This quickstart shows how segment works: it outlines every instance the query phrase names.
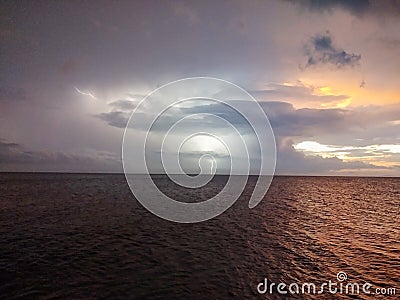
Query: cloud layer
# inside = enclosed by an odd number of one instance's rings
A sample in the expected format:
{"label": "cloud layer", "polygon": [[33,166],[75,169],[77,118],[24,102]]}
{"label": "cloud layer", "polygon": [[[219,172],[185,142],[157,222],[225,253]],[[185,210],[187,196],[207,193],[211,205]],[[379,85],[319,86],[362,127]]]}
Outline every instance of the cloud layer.
{"label": "cloud layer", "polygon": [[95,151],[84,154],[80,153],[69,153],[46,151],[34,151],[25,149],[23,146],[17,143],[11,143],[0,139],[0,171],[23,171],[46,172],[58,172],[61,170],[65,172],[121,172],[122,170],[120,159],[113,154]]}
{"label": "cloud layer", "polygon": [[[1,170],[75,170],[80,171],[117,170],[120,166],[122,135],[131,112],[145,95],[168,82],[192,76],[209,76],[228,80],[242,87],[255,97],[268,115],[278,141],[278,168],[281,173],[384,175],[400,175],[400,158],[397,153],[374,149],[374,157],[368,157],[369,146],[400,145],[399,41],[400,1],[357,0],[353,1],[331,0],[325,1],[313,0],[287,1],[272,0],[268,1],[212,1],[174,2],[135,1],[115,3],[101,1],[101,5],[92,2],[24,3],[3,1],[0,5],[0,42],[1,46],[0,73],[0,110]],[[219,117],[240,127],[241,133],[246,136],[250,134],[241,118],[215,105],[195,105],[191,107],[176,107],[167,112],[154,128],[155,135],[159,135],[178,118],[200,112],[216,113]],[[347,155],[334,151],[330,157],[323,153],[294,147],[305,142],[340,148],[354,147]],[[224,132],[224,127],[208,118],[192,118],[185,130],[214,128]],[[143,133],[140,125],[146,117],[145,109],[137,115],[138,134]]]}

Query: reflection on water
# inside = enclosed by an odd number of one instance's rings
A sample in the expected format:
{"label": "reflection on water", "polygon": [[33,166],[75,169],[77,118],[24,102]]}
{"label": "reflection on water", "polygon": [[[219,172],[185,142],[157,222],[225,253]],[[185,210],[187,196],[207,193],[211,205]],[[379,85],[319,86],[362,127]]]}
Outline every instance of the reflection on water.
{"label": "reflection on water", "polygon": [[[400,293],[400,179],[385,178],[297,177],[276,177],[266,197],[254,210],[247,207],[254,178],[236,204],[221,216],[203,223],[193,224],[176,224],[157,218],[140,206],[131,194],[123,175],[31,174],[0,174],[0,297],[5,298],[127,298],[208,299],[279,298],[281,295],[257,295],[257,284],[265,278],[273,282],[311,282],[320,283],[334,279],[339,271],[347,272],[350,282],[368,282],[377,287],[396,287]],[[181,200],[206,199],[219,191],[227,179],[218,176],[209,186],[200,190],[179,190],[163,177],[157,177],[158,184],[170,195],[177,195]],[[319,299],[332,299],[332,294],[314,296]],[[291,297],[309,299],[312,295]]]}

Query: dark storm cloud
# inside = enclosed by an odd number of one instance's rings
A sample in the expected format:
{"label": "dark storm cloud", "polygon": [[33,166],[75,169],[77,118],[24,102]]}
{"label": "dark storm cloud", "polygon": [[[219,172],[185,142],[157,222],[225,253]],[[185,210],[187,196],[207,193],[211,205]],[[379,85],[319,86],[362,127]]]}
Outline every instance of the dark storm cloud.
{"label": "dark storm cloud", "polygon": [[[343,109],[312,109],[308,108],[300,109],[295,109],[291,103],[272,101],[259,103],[267,115],[276,135],[283,136],[298,136],[305,135],[307,136],[320,133],[328,133],[346,130],[363,124],[363,120],[359,120],[357,113]],[[177,121],[191,115],[206,114],[214,115],[228,122],[238,129],[241,134],[247,134],[252,132],[247,122],[242,115],[226,105],[219,103],[205,103],[203,104],[195,104],[189,107],[173,107],[164,112],[153,125],[152,130],[159,131],[165,131],[172,127]],[[185,119],[186,126],[182,130],[190,131],[197,128],[206,129],[204,128],[226,129],[225,124],[207,116]],[[127,124],[130,114],[125,111],[119,110],[101,114],[94,116],[104,121],[111,126],[119,128],[125,128]],[[142,117],[144,120],[148,117],[145,111],[135,114],[135,129],[140,130],[144,130],[140,126]],[[250,103],[244,101],[242,107],[249,108]],[[241,100],[233,100],[237,102]]]}
{"label": "dark storm cloud", "polygon": [[87,154],[88,155],[48,151],[32,151],[17,143],[7,142],[4,140],[0,139],[0,171],[59,171],[60,169],[64,171],[85,172],[97,172],[112,171],[116,172],[121,171],[120,160],[112,154],[104,152],[98,152]]}
{"label": "dark storm cloud", "polygon": [[111,111],[113,112],[103,113],[94,116],[106,122],[111,126],[119,128],[125,128],[127,124],[129,118],[129,114],[125,112],[121,111]]}
{"label": "dark storm cloud", "polygon": [[353,119],[354,113],[348,110],[342,109],[317,109],[309,108],[295,109],[292,104],[284,102],[262,102],[261,105],[264,109],[270,121],[276,135],[283,136],[308,136],[323,133],[329,133],[348,130],[352,127],[357,125],[357,119]]}
{"label": "dark storm cloud", "polygon": [[338,47],[333,45],[332,37],[329,32],[322,34],[318,34],[311,38],[309,42],[305,47],[305,54],[307,58],[306,68],[309,67],[322,64],[328,64],[336,66],[338,68],[348,67],[352,67],[358,64],[362,56],[358,54],[349,53],[342,49]]}
{"label": "dark storm cloud", "polygon": [[[247,124],[245,120],[241,115],[231,108],[221,103],[206,104],[199,104],[188,107],[171,107],[158,117],[152,128],[153,131],[160,131],[164,132],[173,126],[178,121],[186,117],[196,115],[196,117],[186,119],[185,122],[186,126],[182,130],[190,131],[194,128],[216,128],[225,125],[219,120],[217,124],[217,119],[212,119],[203,114],[208,114],[216,116],[234,125],[243,134],[247,132],[244,127]],[[123,110],[120,106],[119,109],[109,112],[96,115],[94,116],[106,122],[111,126],[119,128],[125,128],[130,116],[130,109]],[[136,122],[135,123],[134,128],[138,130],[145,130],[141,126],[141,120],[149,118],[148,114],[145,109],[144,111],[136,112],[134,116]]]}
{"label": "dark storm cloud", "polygon": [[[377,134],[372,128],[379,128],[382,132],[382,126],[388,129],[388,136],[393,135],[393,130],[397,130],[397,127],[386,122],[396,121],[400,113],[400,106],[396,105],[385,107],[374,106],[360,107],[356,109],[332,108],[327,109],[307,108],[296,109],[291,103],[274,101],[258,102],[267,115],[276,136],[285,137],[308,137],[323,134],[330,134],[345,133],[361,131],[365,135],[365,128],[370,128],[371,135]],[[223,104],[217,103],[204,103],[194,105],[190,107],[174,107],[166,111],[154,124],[151,130],[160,131],[165,131],[172,127],[177,121],[187,116],[204,113],[207,114],[215,115],[227,121],[237,128],[241,134],[247,134],[252,132],[246,120],[237,112]],[[106,122],[111,126],[124,129],[131,114],[123,111],[111,111],[113,112],[98,114],[96,117]],[[222,130],[227,127],[221,122],[217,124],[214,118],[192,118],[185,121],[187,126],[183,129],[189,132],[194,129],[203,128],[219,128]],[[140,126],[142,118],[147,118],[147,113],[144,111],[135,115],[136,120],[135,129],[140,130],[144,130]],[[248,108],[249,103],[245,102],[243,107]]]}
{"label": "dark storm cloud", "polygon": [[[222,103],[211,103],[213,104],[195,105],[191,107],[180,108],[180,111],[183,116],[187,116],[188,115],[205,113],[207,114],[214,115],[224,120],[233,125],[244,135],[247,131],[244,127],[248,124],[244,117],[238,112],[234,109],[227,105]],[[213,127],[217,124],[211,120],[206,119],[198,120],[197,125],[201,127],[201,122],[204,120],[206,123],[208,120],[207,126]],[[247,105],[251,105],[249,102]],[[224,123],[220,123],[221,126]]]}
{"label": "dark storm cloud", "polygon": [[109,103],[110,106],[115,108],[117,109],[129,111],[133,110],[137,105],[136,101],[128,100],[120,99],[122,100],[119,100]]}
{"label": "dark storm cloud", "polygon": [[128,94],[127,97],[129,99],[122,99],[118,100],[108,103],[112,110],[112,111],[95,115],[93,116],[99,119],[104,121],[111,126],[119,128],[125,128],[129,119],[131,113],[137,106],[140,101],[144,96],[140,95],[132,94]]}
{"label": "dark storm cloud", "polygon": [[284,0],[299,6],[308,8],[312,11],[320,12],[324,12],[326,11],[331,12],[336,9],[340,9],[348,11],[352,14],[358,17],[361,17],[365,15],[388,16],[396,16],[400,14],[400,0]]}
{"label": "dark storm cloud", "polygon": [[400,113],[400,105],[397,104],[384,106],[369,106],[354,108],[336,108],[326,109],[306,108],[296,109],[292,104],[284,102],[263,102],[260,103],[267,115],[276,135],[279,136],[302,137],[304,138],[312,136],[323,135],[354,134],[368,140],[388,137],[392,139],[398,129],[398,125],[393,125],[389,122],[398,120]]}

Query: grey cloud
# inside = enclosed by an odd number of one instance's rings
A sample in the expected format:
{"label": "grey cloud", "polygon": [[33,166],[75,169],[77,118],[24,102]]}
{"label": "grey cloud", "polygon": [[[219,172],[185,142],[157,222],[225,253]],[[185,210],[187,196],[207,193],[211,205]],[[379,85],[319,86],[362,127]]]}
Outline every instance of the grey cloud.
{"label": "grey cloud", "polygon": [[46,171],[83,172],[121,172],[121,164],[120,159],[111,153],[99,151],[95,151],[90,153],[84,154],[69,153],[49,151],[32,151],[17,143],[11,143],[0,139],[0,171]]}
{"label": "grey cloud", "polygon": [[125,112],[121,111],[111,111],[113,112],[103,113],[94,116],[106,122],[111,126],[119,128],[125,128],[129,118],[129,114]]}
{"label": "grey cloud", "polygon": [[[389,122],[397,120],[400,113],[400,105],[384,106],[385,107],[375,106],[349,108],[345,109],[339,108],[324,109],[308,108],[296,109],[291,103],[274,101],[258,102],[267,115],[276,136],[285,137],[307,137],[321,135],[344,135],[357,132],[360,137],[368,140],[381,136],[386,132],[392,137],[398,129],[398,125],[394,125]],[[169,128],[177,121],[188,115],[203,113],[207,113],[218,116],[235,126],[241,134],[248,134],[253,132],[246,121],[242,116],[225,105],[216,103],[203,103],[190,107],[172,108],[166,111],[154,124],[152,130],[162,132]],[[95,116],[112,126],[125,129],[129,116],[128,112],[118,111],[113,111]],[[189,132],[194,128],[211,128],[225,130],[222,122],[216,123],[215,119],[202,117],[203,118],[191,118],[185,121],[187,126],[183,129]],[[147,117],[144,111],[136,115],[135,129],[141,130],[140,123]],[[366,132],[365,128],[370,128]]]}
{"label": "grey cloud", "polygon": [[[247,132],[246,128],[248,125],[243,117],[227,106],[219,103],[213,103],[211,104],[207,104],[195,105],[191,107],[172,107],[165,111],[154,123],[152,127],[152,131],[163,132],[170,128],[179,120],[187,116],[199,114],[211,114],[221,118],[236,126],[239,131],[243,134]],[[131,113],[121,110],[117,110],[106,113],[102,113],[94,116],[106,122],[111,126],[119,128],[125,128]],[[217,128],[222,126],[223,122],[215,122],[219,119],[213,119],[203,115],[195,118],[189,118],[185,120],[185,127],[180,130],[181,134],[183,130],[191,130],[194,128]],[[136,112],[135,117],[136,122],[134,128],[138,130],[142,130],[141,124],[144,119],[149,118],[145,110],[140,112]]]}
{"label": "grey cloud", "polygon": [[309,136],[324,133],[336,132],[344,130],[349,130],[349,125],[357,126],[358,124],[356,119],[352,119],[353,113],[350,111],[342,109],[313,109],[311,108],[295,109],[292,104],[284,102],[262,102],[261,105],[265,110],[276,135],[281,136]]}
{"label": "grey cloud", "polygon": [[400,111],[400,104],[381,106],[370,106],[349,108],[343,109],[339,108],[327,109],[321,109],[309,108],[295,109],[292,104],[284,102],[260,102],[261,105],[267,114],[276,135],[281,136],[303,137],[318,136],[323,135],[338,138],[339,135],[343,140],[348,134],[353,140],[356,136],[371,141],[372,139],[388,137],[391,141],[398,131],[399,126],[391,124],[390,121],[394,121],[399,119]]}
{"label": "grey cloud", "polygon": [[348,67],[352,67],[358,64],[361,59],[361,55],[357,54],[349,53],[333,45],[332,37],[329,32],[322,34],[318,34],[311,38],[309,42],[305,47],[305,54],[307,58],[306,68],[311,66],[328,64],[336,66],[338,68]]}
{"label": "grey cloud", "polygon": [[[220,103],[211,103],[213,104],[197,105],[192,107],[180,108],[180,110],[183,115],[189,115],[193,114],[206,113],[214,115],[228,122],[236,127],[240,132],[244,133],[244,126],[248,125],[248,124],[244,117],[240,113],[236,111],[232,108],[227,105]],[[217,124],[211,124],[209,120],[205,118],[202,119],[210,126],[214,126]],[[202,120],[200,118],[198,125],[202,126],[201,125]]]}
{"label": "grey cloud", "polygon": [[19,146],[19,144],[17,143],[7,142],[3,139],[0,138],[0,151],[2,151],[6,149],[18,148]]}
{"label": "grey cloud", "polygon": [[400,14],[400,0],[388,0],[384,1],[380,0],[296,0],[285,0],[299,6],[304,7],[312,11],[319,12],[332,12],[336,9],[341,9],[349,12],[353,15],[358,17],[362,17],[366,15],[373,16],[396,16]]}
{"label": "grey cloud", "polygon": [[95,115],[94,116],[106,122],[111,126],[119,128],[125,128],[129,119],[131,113],[137,106],[140,100],[145,97],[141,95],[131,94],[127,94],[128,99],[124,99],[116,100],[107,104],[112,108],[112,111]]}
{"label": "grey cloud", "polygon": [[[181,155],[187,157],[194,158],[198,158],[205,154],[203,151],[192,151],[188,152],[182,152]],[[229,155],[226,153],[220,153],[213,151],[207,151],[207,155],[208,154],[216,158],[229,158]]]}
{"label": "grey cloud", "polygon": [[119,100],[109,103],[109,105],[117,109],[120,109],[126,111],[130,111],[134,109],[137,105],[136,101],[128,100],[120,99],[122,100]]}
{"label": "grey cloud", "polygon": [[0,162],[4,161],[4,158],[8,156],[18,152],[20,148],[20,145],[16,143],[14,143],[6,142],[5,140],[1,139],[0,140]]}
{"label": "grey cloud", "polygon": [[352,1],[344,0],[302,0],[298,1],[290,0],[286,0],[288,1],[308,8],[314,11],[320,11],[331,10],[337,8],[339,8],[350,11],[353,15],[359,15],[365,13],[369,9],[371,5],[370,0],[350,0]]}
{"label": "grey cloud", "polygon": [[[265,101],[259,103],[268,116],[278,142],[278,174],[328,174],[345,170],[367,172],[393,172],[394,168],[387,168],[361,161],[365,155],[364,151],[353,151],[349,156],[354,157],[354,161],[344,161],[336,157],[326,158],[316,155],[307,155],[293,148],[294,140],[298,142],[308,140],[315,140],[327,144],[336,144],[338,140],[345,141],[350,138],[349,145],[359,146],[375,144],[380,144],[385,138],[386,132],[389,139],[389,143],[393,143],[393,137],[398,131],[398,126],[390,122],[396,120],[400,114],[400,105],[358,107],[342,109],[337,108],[331,109],[302,108],[297,110],[291,103],[283,102],[269,102]],[[156,141],[178,120],[189,115],[203,113],[208,113],[216,115],[226,120],[239,130],[242,136],[246,136],[251,132],[245,131],[246,120],[223,104],[206,102],[198,102],[184,107],[174,107],[166,111],[164,115],[153,125],[154,137]],[[221,135],[227,134],[226,128],[212,119],[204,118],[193,118],[174,134],[180,134],[193,133],[193,130],[220,130]],[[112,112],[103,115],[103,120],[107,121],[111,126],[124,127],[128,116],[122,112]],[[140,125],[143,118],[147,118],[145,110],[136,117],[135,129],[141,130]],[[182,154],[188,162],[192,161],[190,154]],[[353,137],[361,137],[360,141],[355,141]],[[399,159],[392,155],[390,159]]]}

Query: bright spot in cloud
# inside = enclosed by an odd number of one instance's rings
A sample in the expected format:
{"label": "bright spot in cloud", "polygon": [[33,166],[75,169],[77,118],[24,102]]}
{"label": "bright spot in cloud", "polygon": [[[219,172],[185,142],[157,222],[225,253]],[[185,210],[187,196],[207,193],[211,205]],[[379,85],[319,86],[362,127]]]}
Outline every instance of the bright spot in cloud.
{"label": "bright spot in cloud", "polygon": [[200,151],[205,153],[210,152],[222,154],[227,152],[224,146],[219,140],[214,137],[206,135],[197,135],[191,139],[192,145],[194,146],[194,150]]}
{"label": "bright spot in cloud", "polygon": [[321,144],[317,142],[309,141],[305,141],[294,145],[294,148],[297,150],[313,152],[329,152],[337,150],[335,149],[330,146]]}
{"label": "bright spot in cloud", "polygon": [[328,108],[344,108],[350,105],[351,103],[351,99],[349,98],[341,102],[333,102],[325,103],[321,104],[321,107]]}
{"label": "bright spot in cloud", "polygon": [[[322,102],[321,107],[328,108],[344,108],[350,105],[351,103],[351,98],[347,98],[347,99],[337,102],[339,101],[332,101],[327,103],[323,103]],[[332,88],[327,86],[325,86],[317,89],[317,93],[315,94],[322,96],[341,96],[333,92]]]}
{"label": "bright spot in cloud", "polygon": [[394,121],[389,122],[393,125],[400,125],[400,120],[396,120]]}
{"label": "bright spot in cloud", "polygon": [[379,145],[357,146],[346,146],[330,145],[326,145],[313,141],[304,141],[294,145],[294,148],[299,151],[301,151],[308,155],[318,155],[324,157],[336,157],[344,160],[365,159],[371,160],[400,153],[400,145],[396,144],[383,144]]}
{"label": "bright spot in cloud", "polygon": [[390,144],[386,145],[374,145],[367,147],[373,151],[379,151],[393,153],[400,153],[400,145],[395,145]]}

